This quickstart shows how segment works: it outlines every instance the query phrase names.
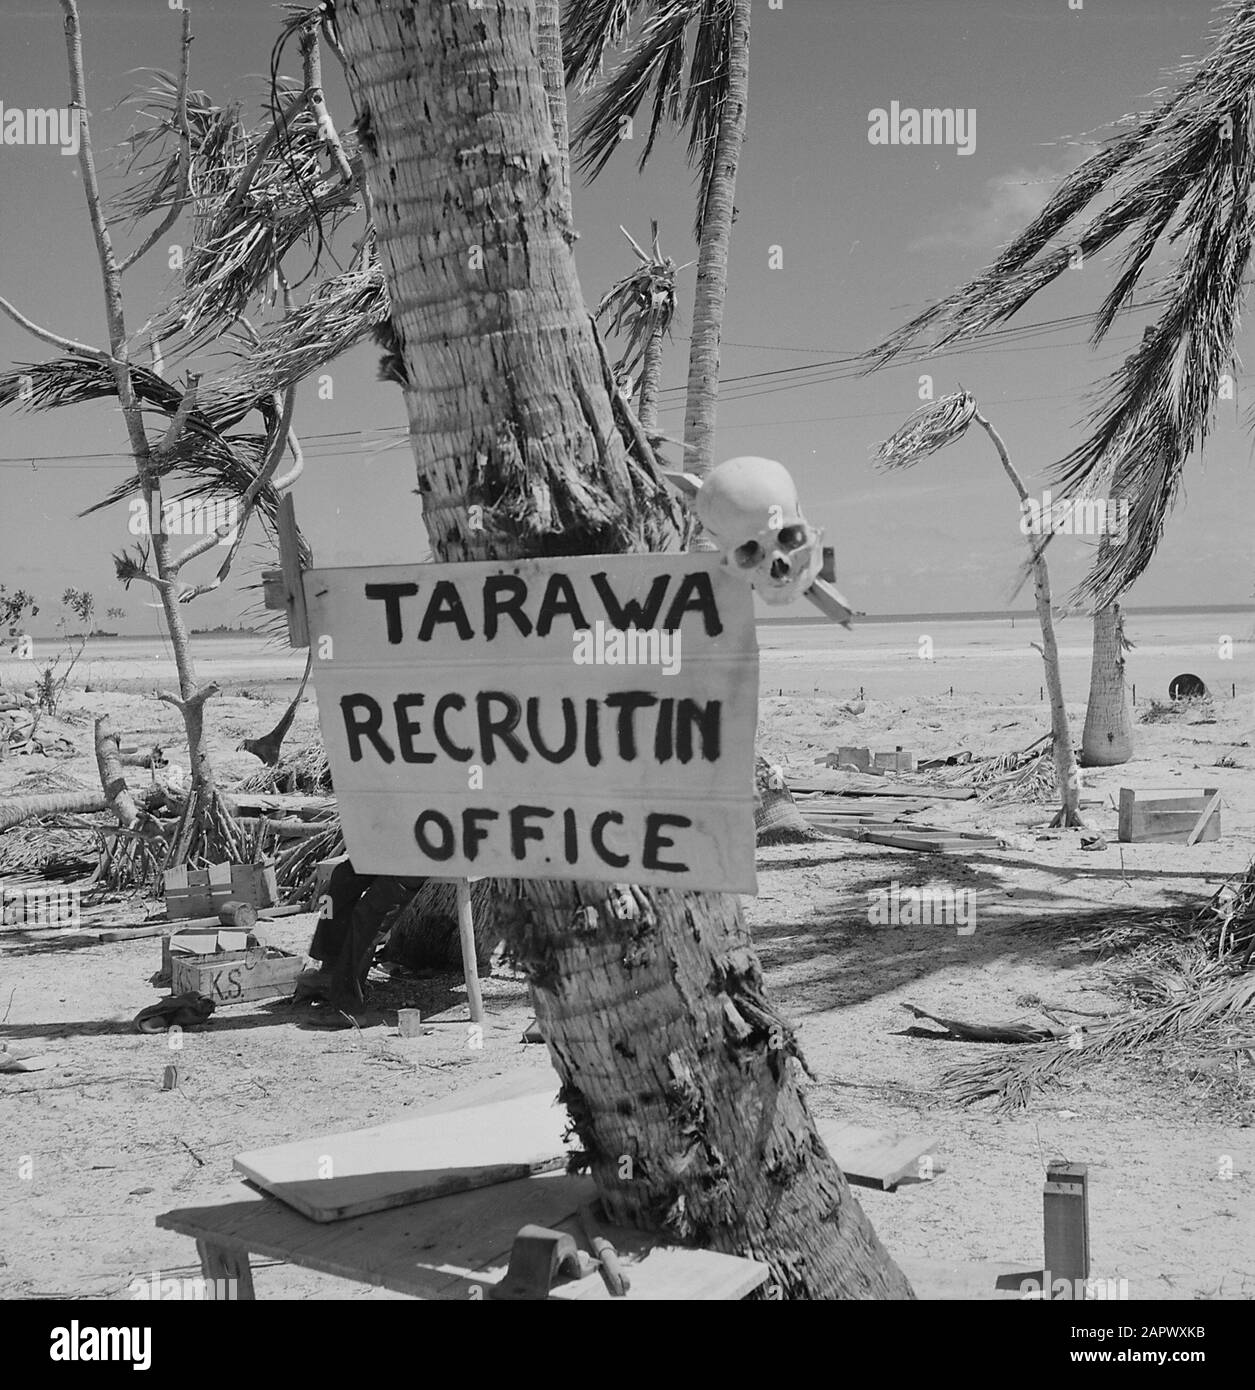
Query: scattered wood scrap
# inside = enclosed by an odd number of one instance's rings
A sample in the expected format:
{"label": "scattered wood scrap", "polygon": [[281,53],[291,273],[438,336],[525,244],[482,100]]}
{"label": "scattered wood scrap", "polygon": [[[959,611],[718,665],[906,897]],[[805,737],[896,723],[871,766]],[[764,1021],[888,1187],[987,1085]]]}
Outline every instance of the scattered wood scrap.
{"label": "scattered wood scrap", "polygon": [[936,1016],[905,1002],[902,1007],[911,1012],[914,1017],[931,1021],[941,1026],[945,1032],[912,1027],[903,1031],[905,1036],[975,1042],[990,1042],[1018,1044],[1043,1042],[1067,1037],[1070,1030],[1046,1028],[1019,1020],[988,1024],[975,1024]]}
{"label": "scattered wood scrap", "polygon": [[938,1146],[932,1135],[893,1135],[868,1127],[818,1117],[816,1128],[825,1145],[849,1182],[890,1192],[904,1179],[929,1180],[936,1170],[933,1162]]}

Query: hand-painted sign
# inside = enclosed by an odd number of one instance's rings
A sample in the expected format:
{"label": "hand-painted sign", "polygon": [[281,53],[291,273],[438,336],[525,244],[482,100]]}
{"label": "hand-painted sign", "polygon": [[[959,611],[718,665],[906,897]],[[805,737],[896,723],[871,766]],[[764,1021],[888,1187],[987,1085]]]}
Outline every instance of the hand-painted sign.
{"label": "hand-painted sign", "polygon": [[723,570],[719,555],[699,554],[590,557],[312,570],[303,576],[321,727],[349,852],[360,873],[578,879],[754,893],[753,752],[757,713],[757,649],[750,587]]}

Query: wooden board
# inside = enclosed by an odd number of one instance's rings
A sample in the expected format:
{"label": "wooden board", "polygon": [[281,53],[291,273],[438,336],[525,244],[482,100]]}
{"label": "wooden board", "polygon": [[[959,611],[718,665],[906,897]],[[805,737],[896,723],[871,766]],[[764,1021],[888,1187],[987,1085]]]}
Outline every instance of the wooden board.
{"label": "wooden board", "polygon": [[920,1159],[935,1157],[938,1146],[935,1139],[925,1134],[892,1135],[876,1129],[831,1119],[816,1118],[816,1128],[833,1158],[851,1183],[889,1191],[905,1178],[922,1178],[929,1175]]}
{"label": "wooden board", "polygon": [[963,800],[975,798],[978,792],[972,787],[944,787],[879,781],[875,778],[857,778],[852,776],[842,781],[825,784],[810,782],[790,785],[790,792],[822,792],[838,796],[905,797],[930,801],[943,800]]}
{"label": "wooden board", "polygon": [[[587,1249],[576,1214],[580,1206],[594,1200],[596,1192],[591,1178],[554,1172],[437,1198],[414,1205],[327,1224],[312,1223],[282,1204],[244,1189],[223,1203],[162,1213],[155,1221],[159,1227],[213,1243],[226,1250],[279,1260],[423,1299],[462,1301],[483,1297],[505,1274],[514,1238],[522,1225],[535,1224],[570,1232],[581,1249]],[[624,1301],[739,1299],[770,1277],[767,1266],[748,1259],[662,1244],[657,1237],[605,1226],[604,1233],[616,1247],[633,1286]],[[555,1289],[556,1301],[608,1301],[610,1296],[599,1273],[570,1283]]]}
{"label": "wooden board", "polygon": [[514,1179],[564,1163],[567,1149],[563,1134],[568,1122],[565,1110],[553,1103],[552,1092],[529,1095],[440,1116],[421,1117],[342,1134],[319,1137],[237,1155],[233,1166],[248,1179],[317,1222],[332,1222]]}

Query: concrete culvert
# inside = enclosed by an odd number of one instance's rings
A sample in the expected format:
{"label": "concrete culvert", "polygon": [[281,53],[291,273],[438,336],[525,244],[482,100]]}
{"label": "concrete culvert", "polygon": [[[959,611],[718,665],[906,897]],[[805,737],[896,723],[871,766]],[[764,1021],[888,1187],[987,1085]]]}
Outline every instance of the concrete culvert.
{"label": "concrete culvert", "polygon": [[1174,700],[1205,697],[1208,693],[1204,682],[1198,677],[1191,673],[1182,673],[1173,678],[1169,686],[1169,693],[1170,699]]}

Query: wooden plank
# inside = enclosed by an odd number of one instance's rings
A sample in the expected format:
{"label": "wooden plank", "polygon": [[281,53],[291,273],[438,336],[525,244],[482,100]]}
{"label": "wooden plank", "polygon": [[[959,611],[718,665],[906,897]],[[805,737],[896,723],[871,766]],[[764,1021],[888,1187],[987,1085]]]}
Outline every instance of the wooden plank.
{"label": "wooden plank", "polygon": [[921,1133],[894,1135],[872,1128],[833,1119],[816,1118],[816,1128],[834,1160],[851,1183],[889,1191],[906,1178],[921,1178],[931,1176],[931,1167],[921,1161],[936,1154],[938,1144],[933,1136]]}
{"label": "wooden plank", "polygon": [[[278,1202],[242,1189],[224,1202],[163,1213],[156,1218],[156,1226],[211,1243],[219,1250],[250,1253],[420,1298],[464,1301],[482,1295],[504,1275],[515,1235],[523,1224],[537,1224],[578,1234],[577,1209],[597,1196],[591,1178],[555,1172],[447,1196],[329,1224],[315,1224]],[[654,1236],[607,1227],[605,1233],[622,1255],[632,1284],[627,1300],[739,1298],[768,1278],[767,1266],[751,1261],[663,1244]],[[557,1301],[599,1301],[610,1297],[598,1273],[557,1290]]]}
{"label": "wooden plank", "polygon": [[1049,1272],[1051,1282],[1060,1277],[1071,1281],[1074,1287],[1088,1278],[1090,1271],[1090,1252],[1087,1165],[1055,1161],[1048,1164],[1043,1193],[1044,1248],[1044,1269]]}
{"label": "wooden plank", "polygon": [[565,1161],[566,1112],[543,1093],[435,1117],[419,1117],[348,1133],[319,1137],[237,1155],[233,1166],[250,1180],[317,1222],[331,1222],[521,1177]]}
{"label": "wooden plank", "polygon": [[1192,846],[1204,837],[1204,833],[1215,816],[1217,822],[1215,827],[1216,833],[1214,838],[1219,836],[1218,813],[1221,797],[1218,791],[1211,796],[1186,841],[1187,846]]}
{"label": "wooden plank", "polygon": [[887,782],[878,782],[874,777],[851,782],[823,784],[812,782],[790,784],[791,793],[821,792],[836,796],[851,797],[902,797],[925,800],[931,802],[938,800],[963,800],[975,798],[978,792],[972,787],[945,787]]}
{"label": "wooden plank", "polygon": [[936,1301],[1021,1300],[1024,1296],[1023,1287],[1027,1281],[1035,1280],[1040,1288],[1041,1270],[1026,1267],[1025,1263],[997,1262],[969,1262],[895,1257],[895,1261],[906,1276],[919,1300]]}
{"label": "wooden plank", "polygon": [[300,537],[295,517],[293,496],[289,489],[281,496],[277,510],[277,531],[288,631],[289,645],[294,648],[309,647],[309,637],[306,602],[300,565]]}

